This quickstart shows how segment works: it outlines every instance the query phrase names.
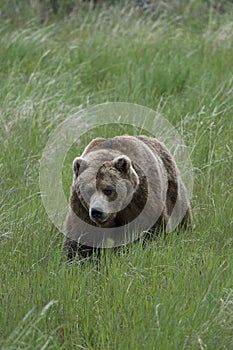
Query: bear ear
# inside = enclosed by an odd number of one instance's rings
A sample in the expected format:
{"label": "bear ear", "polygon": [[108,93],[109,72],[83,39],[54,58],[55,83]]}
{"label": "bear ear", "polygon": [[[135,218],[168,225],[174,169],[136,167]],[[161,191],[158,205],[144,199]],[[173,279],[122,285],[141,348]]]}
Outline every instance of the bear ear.
{"label": "bear ear", "polygon": [[139,184],[139,178],[137,174],[132,165],[132,163],[129,157],[125,155],[124,155],[116,157],[113,161],[113,164],[118,171],[122,173],[130,175],[131,183],[133,185],[133,189],[136,190],[138,188]]}
{"label": "bear ear", "polygon": [[80,172],[87,168],[87,162],[84,158],[80,157],[76,157],[73,162],[73,171],[75,176],[78,177],[78,174],[80,174]]}
{"label": "bear ear", "polygon": [[123,156],[119,156],[114,159],[113,162],[114,167],[119,171],[123,173],[127,173],[129,170],[131,166],[131,160],[125,155],[121,155]]}

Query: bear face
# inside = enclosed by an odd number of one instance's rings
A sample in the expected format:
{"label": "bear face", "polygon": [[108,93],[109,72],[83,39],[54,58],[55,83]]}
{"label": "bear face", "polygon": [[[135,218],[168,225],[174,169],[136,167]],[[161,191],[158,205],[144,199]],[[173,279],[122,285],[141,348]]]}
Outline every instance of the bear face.
{"label": "bear face", "polygon": [[[73,187],[78,197],[84,208],[88,211],[91,221],[98,226],[103,227],[114,226],[114,220],[118,212],[124,209],[131,201],[135,192],[139,185],[139,178],[133,167],[131,160],[125,155],[120,155],[109,161],[105,161],[102,165],[99,161],[94,167],[92,159],[77,157],[73,163],[73,170],[74,174]],[[99,158],[97,154],[95,158]]]}

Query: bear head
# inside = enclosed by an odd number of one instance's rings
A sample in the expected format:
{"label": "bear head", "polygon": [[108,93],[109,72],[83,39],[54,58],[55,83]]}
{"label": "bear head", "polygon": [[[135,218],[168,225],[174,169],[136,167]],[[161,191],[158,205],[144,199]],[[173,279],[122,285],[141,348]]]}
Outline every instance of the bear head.
{"label": "bear head", "polygon": [[75,158],[73,162],[73,171],[74,175],[73,182],[73,189],[76,193],[82,206],[88,211],[91,221],[96,225],[102,227],[111,227],[118,212],[122,211],[131,201],[135,192],[137,191],[139,184],[139,178],[133,166],[133,163],[127,155],[118,155],[112,158],[109,154],[107,158],[111,157],[112,159],[103,161],[96,152],[91,152],[91,156]]}

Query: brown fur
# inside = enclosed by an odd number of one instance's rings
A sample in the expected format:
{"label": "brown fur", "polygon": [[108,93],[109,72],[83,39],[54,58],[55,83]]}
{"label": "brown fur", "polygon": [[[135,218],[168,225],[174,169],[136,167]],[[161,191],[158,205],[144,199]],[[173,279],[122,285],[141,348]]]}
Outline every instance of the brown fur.
{"label": "brown fur", "polygon": [[[66,238],[64,247],[69,258],[73,258],[77,252],[84,256],[91,254],[93,249],[89,240],[80,242],[80,238],[90,226],[85,226],[85,223],[92,226],[97,233],[97,227],[108,228],[120,227],[134,221],[141,212],[147,203],[148,204],[145,221],[150,220],[155,213],[161,213],[151,228],[154,231],[161,231],[167,224],[172,213],[175,221],[181,213],[185,214],[178,227],[185,227],[192,222],[190,207],[188,201],[185,187],[180,177],[175,161],[163,143],[152,137],[140,136],[118,136],[110,139],[96,138],[85,149],[81,157],[74,160],[74,178],[71,190],[70,205],[71,209],[66,224]],[[110,208],[115,199],[114,194],[114,186],[118,183],[118,196],[126,205],[119,211],[110,210],[111,214],[106,214],[105,221],[98,222],[94,220],[91,213],[96,206],[106,205]],[[82,188],[84,184],[87,193],[90,186],[90,203],[82,196]],[[152,192],[148,198],[148,179],[145,173],[145,169],[149,169],[149,175]],[[77,224],[76,215],[82,219],[83,224]],[[111,192],[107,197],[102,193]],[[103,196],[106,201],[101,201]],[[95,185],[91,187],[93,180]]]}

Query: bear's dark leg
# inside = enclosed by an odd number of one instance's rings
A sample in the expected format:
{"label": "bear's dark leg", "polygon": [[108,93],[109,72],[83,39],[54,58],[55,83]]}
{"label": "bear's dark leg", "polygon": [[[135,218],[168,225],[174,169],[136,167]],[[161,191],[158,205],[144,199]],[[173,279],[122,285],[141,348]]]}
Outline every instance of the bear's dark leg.
{"label": "bear's dark leg", "polygon": [[67,237],[64,243],[63,250],[66,256],[68,261],[71,261],[75,259],[76,255],[83,259],[90,257],[95,253],[98,258],[100,255],[100,249],[80,244],[77,242]]}
{"label": "bear's dark leg", "polygon": [[89,246],[79,244],[78,246],[78,250],[77,251],[78,255],[82,258],[86,258],[94,256],[92,255],[95,254],[98,258],[100,254],[100,249],[91,247]]}
{"label": "bear's dark leg", "polygon": [[78,243],[75,241],[67,237],[64,243],[63,250],[65,254],[68,259],[68,261],[72,261],[75,257],[77,252],[78,247]]}

